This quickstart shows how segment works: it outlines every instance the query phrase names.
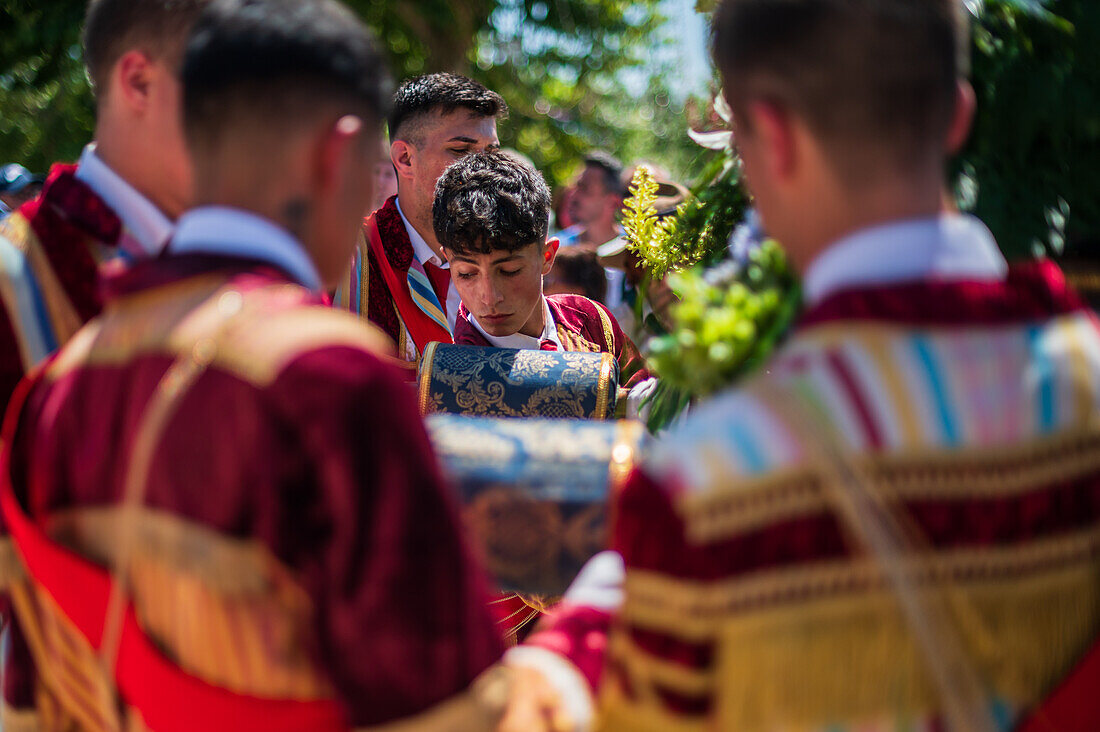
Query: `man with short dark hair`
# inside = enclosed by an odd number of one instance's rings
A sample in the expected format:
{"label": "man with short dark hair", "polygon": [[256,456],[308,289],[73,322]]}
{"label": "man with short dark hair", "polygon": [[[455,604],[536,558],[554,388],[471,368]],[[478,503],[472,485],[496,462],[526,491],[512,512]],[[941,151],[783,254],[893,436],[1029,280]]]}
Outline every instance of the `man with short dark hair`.
{"label": "man with short dark hair", "polygon": [[102,307],[98,285],[97,266],[108,260],[132,261],[159,254],[172,231],[172,223],[190,203],[191,177],[179,117],[179,66],[188,29],[207,0],[93,0],[89,3],[83,37],[86,66],[95,86],[97,120],[93,144],[86,148],[77,165],[55,164],[39,197],[23,206],[0,224],[0,411],[22,375],[64,342]]}
{"label": "man with short dark hair", "polygon": [[[1008,265],[982,222],[947,209],[942,196],[947,160],[966,139],[975,103],[966,74],[967,18],[960,0],[724,0],[714,18],[714,50],[749,187],[767,233],[783,244],[801,278],[805,309],[785,344],[756,375],[695,411],[654,450],[616,498],[614,544],[626,566],[608,560],[565,598],[561,615],[531,642],[550,677],[599,683],[603,728],[637,730],[920,729],[991,730],[1093,729],[1099,716],[1100,608],[1100,331],[1094,318],[1050,261]],[[616,614],[606,646],[595,640]]]}
{"label": "man with short dark hair", "polygon": [[580,246],[593,251],[601,245],[613,239],[622,232],[617,220],[626,192],[622,184],[623,164],[617,159],[605,151],[594,151],[585,156],[583,169],[573,188],[573,193],[569,205],[569,213],[574,225],[560,234],[563,246]]}
{"label": "man with short dark hair", "polygon": [[504,99],[477,82],[457,74],[437,73],[410,79],[397,90],[388,122],[391,141],[390,158],[397,173],[398,194],[365,220],[363,237],[354,255],[350,273],[337,292],[337,305],[359,314],[385,331],[396,343],[399,356],[411,365],[410,376],[415,375],[415,363],[429,341],[451,342],[460,299],[450,284],[449,271],[432,226],[432,205],[436,182],[446,167],[470,152],[500,149],[495,124],[508,113]]}
{"label": "man with short dark hair", "polygon": [[13,657],[36,670],[4,679],[22,680],[50,728],[188,730],[334,730],[398,723],[413,729],[484,729],[496,712],[473,682],[501,656],[502,643],[487,609],[487,581],[468,547],[415,407],[381,332],[326,305],[325,294],[343,274],[372,188],[382,121],[392,92],[382,52],[363,23],[335,0],[214,0],[195,27],[183,67],[186,136],[194,160],[197,206],[182,217],[165,256],[136,265],[108,281],[107,307],[15,394],[0,443],[0,509],[18,547],[20,572],[8,578],[20,628]]}

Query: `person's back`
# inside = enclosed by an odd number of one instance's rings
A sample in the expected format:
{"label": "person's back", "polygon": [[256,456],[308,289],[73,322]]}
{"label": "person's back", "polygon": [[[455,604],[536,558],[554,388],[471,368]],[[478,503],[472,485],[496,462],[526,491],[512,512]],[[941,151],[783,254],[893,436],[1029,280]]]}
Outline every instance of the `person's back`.
{"label": "person's back", "polygon": [[[747,182],[766,231],[783,245],[801,278],[805,309],[784,346],[747,382],[699,407],[658,445],[615,500],[614,544],[625,564],[623,604],[579,603],[530,639],[539,649],[560,650],[597,688],[603,728],[664,730],[1009,729],[1035,714],[1058,729],[1092,729],[1077,712],[1096,713],[1092,684],[1062,686],[1096,641],[1099,620],[1100,458],[1100,329],[1051,263],[1008,266],[982,222],[944,209],[944,162],[966,140],[974,97],[965,80],[966,10],[953,0],[725,0],[714,15],[715,61],[722,74]],[[614,615],[604,660],[593,641]],[[613,586],[616,564],[608,561],[601,586]]]}
{"label": "person's back", "polygon": [[102,308],[98,284],[98,266],[112,260],[132,261],[158,255],[172,232],[172,224],[190,200],[190,174],[179,117],[179,65],[188,30],[207,0],[90,0],[83,34],[84,60],[97,97],[95,141],[86,147],[77,165],[54,164],[40,194],[0,220],[0,412],[21,377],[61,345]]}
{"label": "person's back", "polygon": [[[329,729],[380,724],[443,708],[478,718],[477,702],[457,699],[501,655],[501,642],[486,608],[486,582],[462,539],[460,523],[384,335],[325,305],[322,292],[340,277],[361,220],[389,89],[382,59],[365,27],[330,0],[217,0],[200,20],[185,62],[185,113],[202,205],[184,216],[164,258],[136,266],[112,279],[107,308],[16,394],[4,439],[12,491],[4,492],[4,516],[22,556],[25,573],[10,585],[18,623],[7,680],[46,713],[76,729],[115,728],[136,713],[150,729]],[[268,162],[255,153],[275,139]]]}

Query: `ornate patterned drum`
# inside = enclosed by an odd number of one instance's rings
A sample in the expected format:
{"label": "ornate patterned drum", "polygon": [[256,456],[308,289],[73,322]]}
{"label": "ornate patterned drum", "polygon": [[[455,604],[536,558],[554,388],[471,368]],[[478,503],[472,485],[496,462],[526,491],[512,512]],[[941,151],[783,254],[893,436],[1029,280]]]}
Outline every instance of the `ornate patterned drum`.
{"label": "ornate patterned drum", "polygon": [[425,423],[445,471],[461,495],[466,523],[481,544],[490,569],[504,590],[544,596],[560,596],[588,558],[607,547],[607,500],[627,476],[647,439],[643,424],[634,421],[600,422],[581,420],[528,419],[522,420],[432,414]]}
{"label": "ornate patterned drum", "polygon": [[481,416],[579,418],[606,419],[614,416],[618,389],[618,365],[612,354],[506,349],[448,345],[432,342],[425,350],[420,366],[418,393],[422,414],[445,413]]}

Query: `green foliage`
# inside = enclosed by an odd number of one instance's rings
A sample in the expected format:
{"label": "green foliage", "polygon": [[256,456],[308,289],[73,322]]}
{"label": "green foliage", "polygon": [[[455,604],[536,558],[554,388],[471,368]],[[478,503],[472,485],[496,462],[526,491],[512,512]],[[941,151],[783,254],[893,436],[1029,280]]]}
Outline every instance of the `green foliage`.
{"label": "green foliage", "polygon": [[44,172],[52,162],[59,160],[75,160],[84,144],[90,139],[94,123],[94,102],[80,56],[79,35],[85,4],[80,0],[52,0],[48,3],[31,0],[0,0],[0,164],[19,161],[36,172]]}
{"label": "green foliage", "polygon": [[670,251],[667,243],[674,227],[671,218],[662,220],[657,217],[655,206],[659,185],[648,168],[640,165],[634,174],[630,187],[631,196],[625,200],[622,222],[630,249],[640,257],[647,269],[656,277],[663,277],[668,270],[680,262],[672,261],[676,255]]}
{"label": "green foliage", "polygon": [[986,0],[978,6],[973,35],[973,81],[979,102],[974,134],[958,162],[960,201],[990,226],[1007,255],[1015,257],[1061,251],[1067,237],[1100,242],[1100,100],[1100,4],[1092,0]]}
{"label": "green foliage", "polygon": [[[647,62],[655,30],[661,21],[655,0],[346,0],[382,38],[398,79],[442,69],[467,73],[501,93],[512,107],[511,118],[500,126],[502,143],[528,154],[554,185],[571,178],[581,155],[594,147],[604,147],[627,161],[645,157],[668,166],[681,176],[689,171],[694,158],[694,148],[683,135],[685,108],[656,72],[641,99],[632,99],[620,72]],[[74,160],[93,133],[94,103],[80,58],[79,36],[86,0],[0,0],[0,162],[19,161],[40,172],[55,160]]]}

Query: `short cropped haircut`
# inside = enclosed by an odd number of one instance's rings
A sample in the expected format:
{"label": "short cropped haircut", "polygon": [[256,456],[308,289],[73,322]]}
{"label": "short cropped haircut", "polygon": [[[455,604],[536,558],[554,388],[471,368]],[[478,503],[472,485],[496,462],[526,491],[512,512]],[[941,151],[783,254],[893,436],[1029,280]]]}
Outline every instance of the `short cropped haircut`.
{"label": "short cropped haircut", "polygon": [[189,31],[209,0],[91,0],[88,4],[82,38],[85,63],[95,91],[101,95],[106,88],[111,69],[124,54],[133,49],[141,49],[154,58],[165,60],[170,68],[178,74]]}
{"label": "short cropped haircut", "polygon": [[544,244],[547,235],[551,202],[550,191],[541,174],[533,168],[503,153],[491,151],[467,155],[449,167],[437,181],[433,206],[433,226],[440,245],[458,254],[489,254],[495,251],[515,251],[534,243]]}
{"label": "short cropped haircut", "polygon": [[392,110],[387,121],[391,140],[404,139],[417,144],[418,123],[425,115],[435,113],[446,114],[458,109],[464,109],[479,117],[505,118],[509,110],[503,98],[480,83],[461,75],[450,73],[435,73],[417,77],[406,81],[401,85],[394,96]]}
{"label": "short cropped haircut", "polygon": [[192,147],[217,140],[225,130],[290,127],[323,115],[356,114],[369,124],[380,124],[387,114],[392,84],[385,60],[371,31],[337,0],[214,0],[197,22],[185,56],[182,77],[185,133]]}
{"label": "short cropped haircut", "polygon": [[969,28],[961,0],[723,0],[713,19],[712,38],[715,63],[723,77],[726,94],[736,114],[744,120],[744,105],[753,98],[784,104],[804,119],[812,131],[827,143],[840,142],[853,149],[885,144],[891,151],[916,153],[944,136],[954,112],[958,80],[968,72]]}
{"label": "short cropped haircut", "polygon": [[607,278],[605,270],[600,264],[596,252],[580,247],[573,246],[560,248],[555,259],[552,277],[560,284],[566,284],[581,288],[585,297],[598,302],[605,301],[607,290]]}
{"label": "short cropped haircut", "polygon": [[622,182],[624,168],[623,163],[608,152],[597,150],[585,155],[584,162],[587,167],[596,167],[600,172],[606,193],[625,196],[627,191]]}

